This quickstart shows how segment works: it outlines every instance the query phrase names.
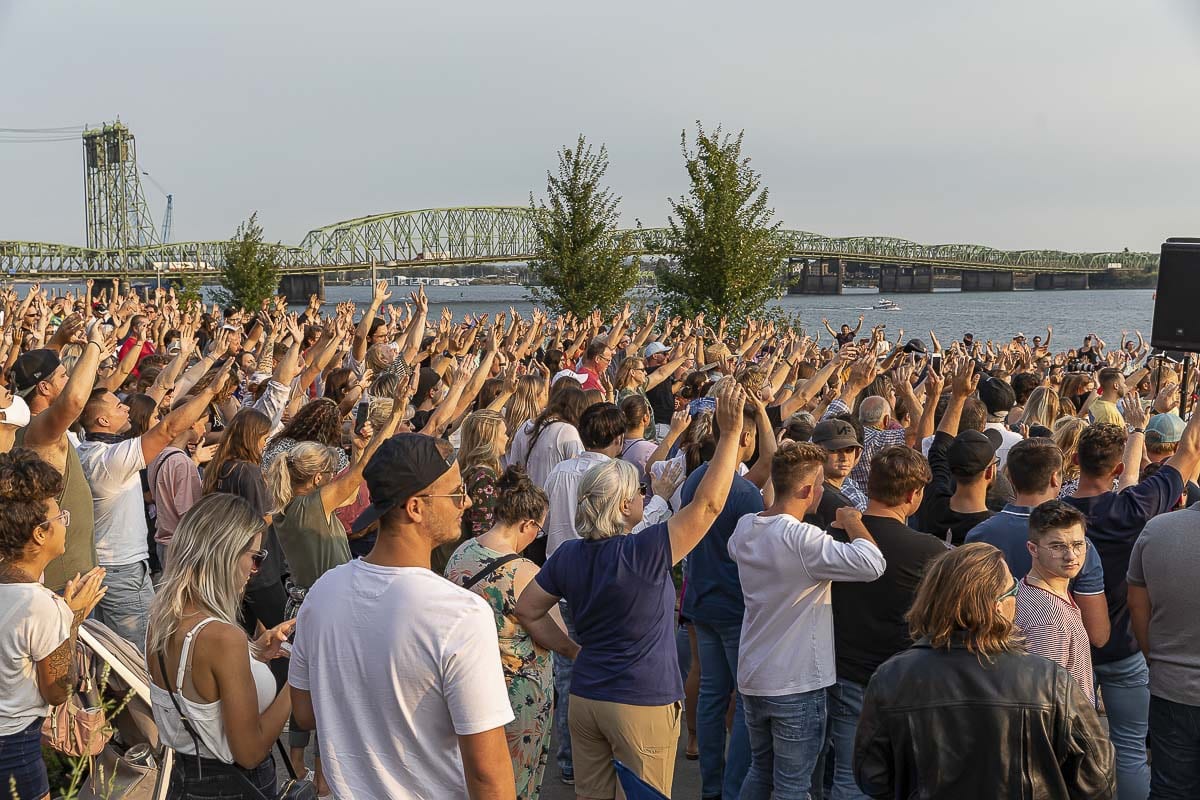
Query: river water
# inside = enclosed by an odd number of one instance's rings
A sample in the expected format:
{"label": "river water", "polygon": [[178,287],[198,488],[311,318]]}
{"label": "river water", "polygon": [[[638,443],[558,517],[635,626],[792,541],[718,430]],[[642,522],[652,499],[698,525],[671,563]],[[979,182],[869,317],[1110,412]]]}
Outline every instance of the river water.
{"label": "river water", "polygon": [[[823,330],[820,320],[827,317],[835,329],[843,322],[854,326],[859,314],[865,314],[864,333],[874,324],[885,323],[890,339],[902,327],[907,336],[927,340],[931,327],[943,342],[951,341],[970,331],[979,340],[1007,341],[1018,332],[1045,337],[1047,324],[1054,326],[1053,349],[1078,347],[1088,333],[1097,333],[1112,349],[1119,345],[1122,330],[1139,330],[1149,339],[1154,307],[1153,289],[1024,291],[964,293],[952,289],[920,294],[895,294],[889,296],[900,308],[888,311],[872,309],[882,297],[875,289],[848,288],[843,295],[788,295],[770,304],[799,317],[807,331]],[[432,306],[448,305],[459,319],[465,313],[498,313],[512,306],[525,315],[534,307],[525,288],[516,284],[499,286],[425,287]],[[339,301],[354,300],[361,306],[370,303],[371,289],[365,286],[329,286],[326,290],[326,311]],[[411,287],[393,287],[390,303],[406,301]],[[651,295],[635,295],[634,302],[653,303]],[[62,292],[69,284],[49,284],[53,291]],[[22,294],[29,284],[15,283]]]}
{"label": "river water", "polygon": [[[954,290],[920,294],[899,294],[887,296],[900,307],[894,311],[872,310],[882,296],[873,289],[847,289],[843,295],[788,295],[773,303],[790,314],[799,314],[802,323],[809,331],[820,329],[823,316],[836,328],[843,323],[855,325],[859,314],[865,314],[864,331],[875,324],[884,323],[891,338],[902,327],[908,337],[916,336],[928,342],[928,331],[932,328],[944,343],[971,331],[978,340],[1007,341],[1018,332],[1045,337],[1047,324],[1054,326],[1054,349],[1080,346],[1086,334],[1097,333],[1112,349],[1118,345],[1122,330],[1139,330],[1149,340],[1154,304],[1152,289],[964,293]],[[512,306],[524,314],[534,307],[523,286],[432,287],[425,288],[432,306],[449,305],[458,318],[465,313],[498,313]],[[369,287],[328,286],[325,293],[328,304],[353,299],[361,305],[370,301],[371,293]],[[411,287],[393,287],[391,303],[406,299]]]}

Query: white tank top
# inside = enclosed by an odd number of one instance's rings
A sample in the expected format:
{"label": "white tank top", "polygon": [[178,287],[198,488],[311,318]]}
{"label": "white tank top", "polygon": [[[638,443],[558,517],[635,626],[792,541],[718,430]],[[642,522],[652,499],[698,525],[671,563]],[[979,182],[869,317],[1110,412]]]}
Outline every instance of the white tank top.
{"label": "white tank top", "polygon": [[[210,703],[202,703],[191,700],[182,694],[185,674],[191,667],[191,646],[195,635],[207,624],[219,620],[209,616],[196,625],[185,635],[174,684],[176,688],[175,697],[199,739],[201,757],[213,758],[226,763],[233,763],[234,759],[223,726],[220,700]],[[192,755],[197,754],[192,738],[184,727],[169,692],[151,682],[150,690],[154,719],[157,726],[160,740],[178,753]],[[251,657],[248,646],[247,656],[255,685],[260,715],[276,697],[275,679],[267,665]]]}

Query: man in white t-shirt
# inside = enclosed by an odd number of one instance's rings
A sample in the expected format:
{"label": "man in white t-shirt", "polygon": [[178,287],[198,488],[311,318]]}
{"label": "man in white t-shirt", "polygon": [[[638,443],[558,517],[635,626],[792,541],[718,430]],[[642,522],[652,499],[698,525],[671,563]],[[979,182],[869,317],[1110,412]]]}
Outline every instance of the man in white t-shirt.
{"label": "man in white t-shirt", "polygon": [[140,649],[144,649],[149,608],[154,594],[149,568],[148,533],[140,474],[173,440],[191,427],[207,410],[215,395],[221,391],[230,374],[224,369],[218,378],[139,437],[129,438],[129,408],[107,389],[94,389],[79,418],[87,436],[76,448],[93,497],[95,543],[98,563],[106,569],[104,584],[108,591],[95,611],[98,619]]}
{"label": "man in white t-shirt", "polygon": [[376,542],[370,555],[327,571],[309,590],[299,613],[289,673],[295,721],[301,729],[318,729],[324,773],[334,796],[343,800],[515,800],[515,782],[503,727],[514,718],[503,675],[494,616],[487,602],[430,571],[431,550],[460,536],[462,513],[470,504],[448,441],[412,433],[394,436],[380,446],[363,473],[373,501],[354,524],[380,523]]}
{"label": "man in white t-shirt", "polygon": [[761,513],[742,516],[729,540],[728,552],[737,565],[745,606],[738,656],[737,687],[742,696],[750,742],[751,764],[742,787],[742,797],[806,797],[814,768],[825,743],[826,688],[836,682],[831,581],[872,581],[883,575],[886,565],[882,554],[862,522],[861,513],[849,506],[839,508],[834,526],[843,529],[850,542],[841,542],[802,519],[820,504],[826,450],[815,444],[787,442],[774,453],[771,467],[776,502]]}

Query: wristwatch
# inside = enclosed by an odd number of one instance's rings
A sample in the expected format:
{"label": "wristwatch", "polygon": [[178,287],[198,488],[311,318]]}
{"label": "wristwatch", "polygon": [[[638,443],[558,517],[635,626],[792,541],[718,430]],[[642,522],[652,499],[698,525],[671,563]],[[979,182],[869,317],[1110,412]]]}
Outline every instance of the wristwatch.
{"label": "wristwatch", "polygon": [[1139,433],[1143,434],[1145,433],[1145,429],[1141,427],[1128,427],[1126,432],[1130,435]]}

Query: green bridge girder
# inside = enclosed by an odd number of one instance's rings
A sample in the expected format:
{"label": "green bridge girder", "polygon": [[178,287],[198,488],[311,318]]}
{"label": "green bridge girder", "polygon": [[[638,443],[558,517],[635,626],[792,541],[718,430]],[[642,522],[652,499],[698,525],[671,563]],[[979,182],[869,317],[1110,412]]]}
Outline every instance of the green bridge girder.
{"label": "green bridge girder", "polygon": [[[373,265],[391,268],[530,260],[536,248],[532,212],[528,207],[482,206],[426,209],[374,215],[339,222],[310,231],[298,246],[271,245],[284,272],[306,273],[360,269]],[[866,263],[930,266],[953,270],[1010,271],[1033,273],[1100,273],[1119,263],[1124,269],[1144,269],[1157,266],[1158,254],[1141,252],[1076,253],[1044,250],[1008,251],[968,244],[925,245],[891,237],[830,237],[798,230],[780,230],[794,259],[824,259]],[[0,241],[0,270],[13,279],[37,279],[201,274],[211,276],[223,270],[225,241],[182,242],[119,250],[103,250],[52,243]],[[670,229],[631,229],[637,252],[648,255],[663,254],[669,249]]]}

